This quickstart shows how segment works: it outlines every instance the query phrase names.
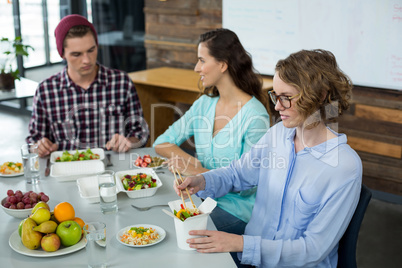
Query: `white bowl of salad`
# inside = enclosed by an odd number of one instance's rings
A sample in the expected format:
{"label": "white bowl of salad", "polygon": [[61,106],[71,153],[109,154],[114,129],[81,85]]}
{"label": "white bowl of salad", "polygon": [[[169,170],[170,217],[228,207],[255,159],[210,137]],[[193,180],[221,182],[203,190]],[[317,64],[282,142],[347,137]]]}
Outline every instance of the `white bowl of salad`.
{"label": "white bowl of salad", "polygon": [[91,149],[90,148],[86,149],[82,149],[67,151],[58,151],[52,152],[50,156],[50,160],[52,164],[56,163],[71,162],[77,161],[98,160],[103,160],[105,155],[103,149],[101,148],[95,148]]}
{"label": "white bowl of salad", "polygon": [[129,198],[140,198],[147,197],[155,195],[156,191],[163,185],[162,182],[157,175],[154,170],[147,168],[139,168],[141,169],[121,171],[115,173],[116,185],[119,192],[125,192]]}

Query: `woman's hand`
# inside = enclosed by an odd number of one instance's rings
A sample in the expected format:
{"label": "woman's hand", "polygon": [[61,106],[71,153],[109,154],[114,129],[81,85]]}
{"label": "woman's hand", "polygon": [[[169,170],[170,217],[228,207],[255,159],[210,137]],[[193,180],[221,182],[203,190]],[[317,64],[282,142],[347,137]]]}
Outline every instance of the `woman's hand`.
{"label": "woman's hand", "polygon": [[189,247],[197,249],[197,251],[202,253],[221,252],[239,252],[243,251],[243,237],[239,235],[223,232],[218,231],[202,230],[193,230],[188,233],[191,235],[200,236],[204,236],[199,238],[191,238],[187,240],[187,243],[191,245]]}
{"label": "woman's hand", "polygon": [[184,157],[178,156],[174,156],[176,157],[169,158],[166,162],[170,171],[173,173],[178,171],[181,175],[188,176],[195,175],[208,171],[208,169],[202,167],[201,162],[200,162],[196,159],[185,159]]}
{"label": "woman's hand", "polygon": [[182,195],[181,194],[180,192],[182,192],[184,199],[188,198],[188,196],[186,190],[185,192],[186,186],[188,190],[190,195],[194,194],[201,190],[205,190],[205,180],[203,176],[202,175],[198,175],[196,176],[191,176],[184,179],[184,182],[180,183],[182,182],[179,179],[180,186],[179,184],[178,186],[176,181],[173,182],[173,187],[178,196]]}

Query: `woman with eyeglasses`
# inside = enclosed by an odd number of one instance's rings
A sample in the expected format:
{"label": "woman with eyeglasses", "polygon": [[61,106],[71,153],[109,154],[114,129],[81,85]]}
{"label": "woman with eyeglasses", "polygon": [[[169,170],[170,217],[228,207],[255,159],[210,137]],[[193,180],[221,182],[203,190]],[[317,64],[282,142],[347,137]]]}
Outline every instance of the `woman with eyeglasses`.
{"label": "woman with eyeglasses", "polygon": [[191,194],[195,193],[202,198],[222,196],[229,191],[237,191],[249,189],[258,185],[255,205],[249,222],[243,236],[216,231],[190,231],[191,235],[202,236],[188,240],[189,246],[201,252],[238,252],[240,263],[261,267],[337,267],[337,255],[338,243],[346,229],[353,215],[359,199],[362,175],[362,163],[356,152],[348,146],[346,136],[336,132],[336,124],[332,123],[349,105],[348,100],[351,94],[352,84],[348,77],[340,70],[333,53],[323,50],[302,50],[278,62],[275,69],[273,89],[269,94],[282,120],[270,129],[250,151],[228,167],[207,172],[200,175],[189,177],[179,186],[173,185],[178,194],[187,187]]}

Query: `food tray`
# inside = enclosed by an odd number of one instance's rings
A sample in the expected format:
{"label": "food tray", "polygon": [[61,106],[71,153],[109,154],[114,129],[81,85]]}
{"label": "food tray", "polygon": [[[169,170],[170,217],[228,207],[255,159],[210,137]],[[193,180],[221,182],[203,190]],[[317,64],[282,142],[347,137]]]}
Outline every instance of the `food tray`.
{"label": "food tray", "polygon": [[[56,158],[59,157],[61,157],[64,151],[54,151],[56,152],[52,152],[50,156],[50,162],[53,164],[70,163],[68,162],[56,162]],[[95,154],[99,154],[100,158],[95,160],[103,160],[105,156],[104,150],[101,148],[91,148],[91,151]],[[92,161],[96,161],[94,160],[83,160],[81,161],[71,161],[74,162],[80,162],[85,161],[83,162]],[[76,150],[70,150],[72,151],[67,151],[71,154],[75,154],[76,152]],[[79,152],[88,150],[86,149],[78,149]]]}
{"label": "food tray", "polygon": [[103,162],[99,160],[93,160],[89,161],[83,161],[65,162],[61,164],[55,164],[51,166],[50,176],[55,177],[58,181],[70,181],[75,180],[86,175],[91,175],[99,173],[104,172],[105,168]]}
{"label": "food tray", "polygon": [[[159,188],[163,185],[162,182],[157,175],[153,169],[147,168],[138,168],[140,169],[132,170],[120,171],[115,173],[115,177],[117,190],[119,192],[125,192],[128,196],[130,198],[141,198],[146,197],[153,196]],[[132,191],[129,191],[125,190],[121,180],[122,177],[127,174],[130,175],[135,175],[139,173],[143,173],[144,174],[151,175],[156,181],[157,186],[153,188],[144,189]]]}
{"label": "food tray", "polygon": [[97,177],[95,176],[89,176],[91,177],[86,177],[80,178],[76,181],[81,198],[85,199],[87,202],[92,203],[99,203],[100,201],[98,184]]}

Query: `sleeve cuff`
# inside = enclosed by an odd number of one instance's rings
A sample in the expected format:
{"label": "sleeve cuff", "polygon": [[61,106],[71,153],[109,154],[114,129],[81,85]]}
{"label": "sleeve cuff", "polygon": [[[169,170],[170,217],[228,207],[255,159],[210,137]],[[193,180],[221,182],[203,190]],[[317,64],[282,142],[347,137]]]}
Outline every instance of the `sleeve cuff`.
{"label": "sleeve cuff", "polygon": [[206,182],[205,189],[196,193],[197,196],[204,199],[208,197],[215,199],[215,186],[212,182],[212,177],[209,173],[212,171],[209,171],[202,174]]}
{"label": "sleeve cuff", "polygon": [[243,251],[241,255],[241,259],[240,260],[242,264],[247,264],[255,266],[259,266],[261,263],[261,246],[260,248],[261,242],[261,237],[257,236],[253,236],[243,235]]}

